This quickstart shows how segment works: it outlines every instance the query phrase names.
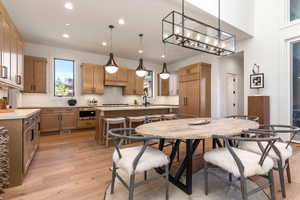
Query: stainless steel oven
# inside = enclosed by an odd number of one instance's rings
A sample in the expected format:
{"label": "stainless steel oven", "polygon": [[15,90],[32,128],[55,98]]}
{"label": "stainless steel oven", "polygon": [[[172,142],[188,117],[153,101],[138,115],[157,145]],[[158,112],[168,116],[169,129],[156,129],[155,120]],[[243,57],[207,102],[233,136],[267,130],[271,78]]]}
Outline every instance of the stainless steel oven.
{"label": "stainless steel oven", "polygon": [[96,110],[87,108],[88,109],[82,108],[84,109],[80,109],[79,112],[79,120],[91,120],[96,119]]}

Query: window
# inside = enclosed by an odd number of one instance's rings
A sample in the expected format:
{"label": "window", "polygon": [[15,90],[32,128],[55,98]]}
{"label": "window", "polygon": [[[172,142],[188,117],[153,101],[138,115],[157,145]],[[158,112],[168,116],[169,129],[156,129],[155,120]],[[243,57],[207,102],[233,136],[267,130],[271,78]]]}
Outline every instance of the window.
{"label": "window", "polygon": [[54,96],[61,97],[70,97],[74,96],[74,62],[73,60],[55,59],[54,60]]}
{"label": "window", "polygon": [[153,73],[152,71],[148,71],[144,78],[144,86],[145,90],[147,88],[148,95],[149,97],[153,97],[154,92],[153,91]]}
{"label": "window", "polygon": [[298,0],[290,0],[290,21],[294,21],[295,20],[300,19],[300,1]]}

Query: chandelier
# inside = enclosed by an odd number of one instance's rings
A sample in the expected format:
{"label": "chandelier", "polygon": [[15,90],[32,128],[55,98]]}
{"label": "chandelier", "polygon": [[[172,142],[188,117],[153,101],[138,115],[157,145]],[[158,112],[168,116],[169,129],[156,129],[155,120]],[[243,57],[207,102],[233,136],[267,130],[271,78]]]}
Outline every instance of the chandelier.
{"label": "chandelier", "polygon": [[184,0],[182,0],[182,13],[175,11],[170,12],[167,16],[162,19],[162,38],[163,42],[183,47],[219,56],[227,55],[231,54],[235,52],[235,37],[233,34],[227,33],[221,30],[220,7],[220,0],[219,0],[218,15],[218,28],[200,21],[193,18],[185,15]]}

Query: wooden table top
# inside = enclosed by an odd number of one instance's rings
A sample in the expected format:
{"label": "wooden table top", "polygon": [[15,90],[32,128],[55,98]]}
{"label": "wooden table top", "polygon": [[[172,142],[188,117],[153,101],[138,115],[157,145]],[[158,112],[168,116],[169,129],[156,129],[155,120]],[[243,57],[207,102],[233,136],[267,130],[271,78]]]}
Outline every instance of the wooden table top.
{"label": "wooden table top", "polygon": [[210,138],[214,135],[218,135],[231,136],[239,135],[243,130],[254,129],[258,128],[259,124],[256,122],[248,120],[227,118],[217,119],[210,119],[211,123],[204,125],[189,125],[189,123],[205,119],[208,118],[192,118],[188,119],[183,119],[164,121],[155,122],[139,126],[136,128],[136,132],[142,135],[149,136],[157,136],[168,139],[203,139]]}

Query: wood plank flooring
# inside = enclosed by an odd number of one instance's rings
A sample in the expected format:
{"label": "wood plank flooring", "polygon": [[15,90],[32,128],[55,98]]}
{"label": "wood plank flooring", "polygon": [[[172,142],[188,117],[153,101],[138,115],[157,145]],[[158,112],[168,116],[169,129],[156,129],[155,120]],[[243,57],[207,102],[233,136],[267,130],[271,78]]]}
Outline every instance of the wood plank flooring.
{"label": "wood plank flooring", "polygon": [[[40,141],[40,147],[33,162],[30,167],[28,173],[22,186],[7,189],[4,197],[8,200],[102,200],[107,186],[111,180],[111,173],[109,169],[111,165],[111,160],[113,148],[106,148],[95,143],[94,138],[95,131],[90,130],[85,131],[80,131],[67,135],[43,136]],[[300,200],[300,147],[297,147],[295,156],[291,160],[293,183],[287,185],[288,200]],[[201,155],[196,156],[194,164],[197,171],[201,168],[202,160]],[[277,188],[277,199],[280,200],[281,196]],[[201,150],[200,145],[196,154],[201,154]],[[277,171],[276,174],[276,180],[278,180]]]}

